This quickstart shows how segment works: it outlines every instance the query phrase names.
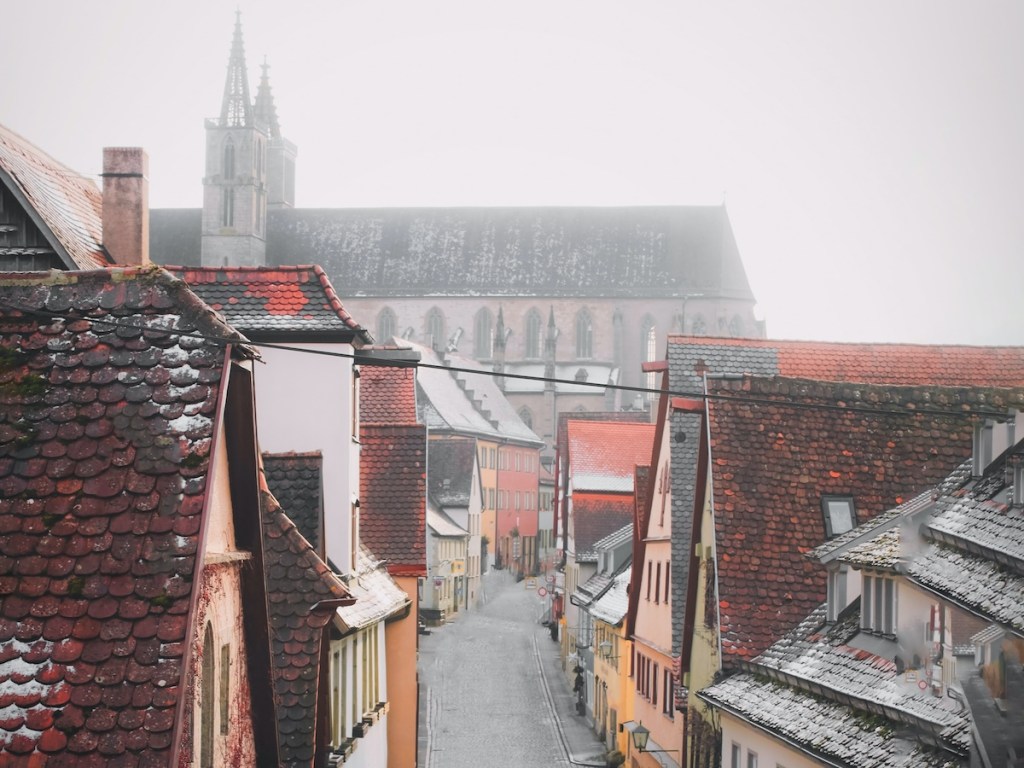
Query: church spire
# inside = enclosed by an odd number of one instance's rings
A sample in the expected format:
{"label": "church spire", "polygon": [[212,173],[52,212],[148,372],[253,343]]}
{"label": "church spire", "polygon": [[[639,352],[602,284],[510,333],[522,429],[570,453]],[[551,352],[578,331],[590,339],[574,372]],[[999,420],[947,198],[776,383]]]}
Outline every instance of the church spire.
{"label": "church spire", "polygon": [[248,127],[253,125],[253,112],[249,94],[249,88],[240,18],[241,12],[236,10],[236,20],[234,34],[228,67],[221,113],[221,122],[223,127]]}
{"label": "church spire", "polygon": [[281,139],[281,133],[275,106],[269,82],[269,65],[265,58],[261,67],[262,73],[255,100],[254,112],[256,120],[265,125],[272,139]]}

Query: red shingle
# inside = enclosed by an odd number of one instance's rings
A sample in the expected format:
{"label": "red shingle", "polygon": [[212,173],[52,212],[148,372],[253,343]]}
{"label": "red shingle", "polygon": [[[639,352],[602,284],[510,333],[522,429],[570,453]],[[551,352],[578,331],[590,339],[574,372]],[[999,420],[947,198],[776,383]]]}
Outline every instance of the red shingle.
{"label": "red shingle", "polygon": [[[0,722],[0,749],[74,753],[79,764],[103,764],[134,736],[139,718],[161,733],[171,728],[179,701],[182,654],[194,581],[199,524],[206,497],[205,482],[224,360],[222,346],[168,329],[195,328],[202,334],[239,340],[237,333],[223,324],[183,285],[158,268],[56,273],[0,274],[0,426],[0,519],[6,524],[0,540],[0,582],[5,593],[0,611],[0,706],[12,706],[41,728],[13,729]],[[167,764],[172,739],[145,743],[148,759]],[[179,377],[177,386],[164,390],[159,404],[150,382],[161,374]],[[69,319],[61,314],[88,315],[88,320]]]}
{"label": "red shingle", "polygon": [[416,372],[414,368],[408,367],[363,365],[360,369],[360,419],[363,424],[414,424],[418,422],[416,410]]}
{"label": "red shingle", "polygon": [[387,561],[391,575],[426,575],[426,428],[421,425],[388,426],[363,423],[360,432],[361,451],[360,458],[360,528],[362,541],[377,558]]}
{"label": "red shingle", "polygon": [[[1024,402],[1021,391],[920,386],[916,387],[882,386],[747,377],[742,381],[708,381],[713,393],[755,396],[761,403],[738,398],[710,400],[709,407],[722,646],[726,663],[755,657],[811,613],[825,598],[824,569],[804,555],[827,539],[821,504],[822,495],[853,496],[859,524],[941,481],[971,453],[972,421],[924,412],[942,402],[1000,408]],[[835,408],[801,408],[790,403],[838,406],[842,404],[892,409],[892,414],[860,412]]]}

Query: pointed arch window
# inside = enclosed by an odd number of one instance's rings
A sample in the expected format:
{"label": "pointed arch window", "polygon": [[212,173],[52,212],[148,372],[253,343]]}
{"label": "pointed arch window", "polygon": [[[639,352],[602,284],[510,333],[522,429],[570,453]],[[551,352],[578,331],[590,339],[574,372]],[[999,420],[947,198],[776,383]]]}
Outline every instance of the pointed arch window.
{"label": "pointed arch window", "polygon": [[426,344],[436,350],[443,350],[445,343],[445,320],[443,314],[439,308],[435,307],[427,312],[425,327],[425,340]]}
{"label": "pointed arch window", "polygon": [[742,318],[738,315],[734,315],[730,321],[729,326],[729,332],[731,337],[742,337],[744,334],[744,324]]}
{"label": "pointed arch window", "polygon": [[590,314],[586,309],[582,309],[577,315],[576,320],[576,354],[577,358],[588,359],[593,356],[593,333],[592,322]]}
{"label": "pointed arch window", "polygon": [[223,171],[223,178],[229,181],[235,179],[235,147],[233,139],[229,136],[225,141],[223,148],[223,161],[222,165]]}
{"label": "pointed arch window", "polygon": [[701,315],[698,314],[693,320],[691,324],[691,334],[695,336],[702,336],[707,335],[707,324],[705,318]]}
{"label": "pointed arch window", "polygon": [[521,420],[528,428],[533,429],[533,418],[532,413],[528,407],[524,406],[518,411],[518,415]]}
{"label": "pointed arch window", "polygon": [[493,355],[493,342],[494,338],[493,325],[493,318],[490,311],[486,308],[481,308],[476,314],[474,324],[474,354],[477,359],[490,359]]}
{"label": "pointed arch window", "polygon": [[377,320],[377,339],[379,343],[387,343],[390,339],[396,335],[397,323],[397,318],[393,310],[386,306],[379,312]]}
{"label": "pointed arch window", "polygon": [[234,196],[235,192],[233,187],[226,187],[223,192],[222,209],[222,227],[233,227],[234,223]]}
{"label": "pointed arch window", "polygon": [[542,344],[542,318],[540,312],[535,309],[530,309],[526,317],[525,326],[525,356],[528,358],[538,358],[541,356]]}
{"label": "pointed arch window", "polygon": [[[641,348],[643,356],[643,362],[652,362],[656,359],[657,349],[657,338],[655,326],[653,319],[650,315],[646,315],[642,323],[641,344]],[[649,390],[653,390],[656,385],[656,374],[653,372],[645,374],[645,387]],[[651,397],[651,393],[645,393],[647,398]]]}

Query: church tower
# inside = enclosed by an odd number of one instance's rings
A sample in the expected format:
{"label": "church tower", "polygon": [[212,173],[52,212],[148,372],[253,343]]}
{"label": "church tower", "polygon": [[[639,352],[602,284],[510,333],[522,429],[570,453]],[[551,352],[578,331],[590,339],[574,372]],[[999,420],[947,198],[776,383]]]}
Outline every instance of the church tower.
{"label": "church tower", "polygon": [[266,155],[266,192],[267,210],[295,207],[295,168],[297,152],[296,146],[281,135],[280,127],[270,87],[268,73],[269,65],[264,61],[260,83],[257,90],[254,109],[256,122],[266,126],[269,133]]}
{"label": "church tower", "polygon": [[[207,141],[201,250],[202,265],[207,266],[264,266],[266,258],[267,154],[271,128],[267,122],[268,104],[261,105],[262,113],[258,115],[250,98],[240,16],[237,12],[220,117],[206,120]],[[269,100],[269,111],[276,125],[276,114]]]}

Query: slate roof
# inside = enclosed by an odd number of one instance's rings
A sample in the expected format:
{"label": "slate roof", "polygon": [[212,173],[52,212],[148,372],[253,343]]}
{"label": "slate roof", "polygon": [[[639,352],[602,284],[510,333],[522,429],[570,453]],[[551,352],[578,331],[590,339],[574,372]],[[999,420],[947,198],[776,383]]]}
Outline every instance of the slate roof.
{"label": "slate roof", "polygon": [[440,507],[455,507],[466,508],[470,507],[473,475],[476,470],[476,443],[475,439],[454,437],[428,441],[427,451],[428,473],[428,490],[431,500]]}
{"label": "slate roof", "polygon": [[954,386],[1015,387],[1024,386],[1024,347],[987,347],[951,345],[879,344],[701,337],[673,335],[668,337],[668,356],[671,363],[673,391],[702,392],[700,371],[712,374],[780,375],[788,377],[832,381],[859,381],[868,383],[906,385],[928,384]]}
{"label": "slate roof", "polygon": [[[957,702],[947,697],[937,697],[897,671],[894,662],[849,645],[859,630],[859,601],[834,624],[825,624],[825,606],[820,606],[781,640],[773,645],[742,672],[699,693],[701,697],[818,756],[852,766],[965,765],[970,743],[969,721]],[[926,736],[935,749],[920,750],[919,739],[902,734],[907,725],[912,733]]]}
{"label": "slate roof", "polygon": [[572,528],[576,562],[596,562],[597,556],[596,543],[631,522],[634,508],[634,498],[632,494],[610,494],[574,493],[572,499]]}
{"label": "slate roof", "polygon": [[7,127],[0,125],[0,182],[9,187],[36,226],[48,240],[51,252],[55,252],[69,269],[83,270],[110,266],[112,262],[102,244],[102,194],[93,182],[68,168]]}
{"label": "slate roof", "polygon": [[416,401],[416,369],[411,367],[360,365],[360,423],[365,424],[417,424]]}
{"label": "slate roof", "polygon": [[362,423],[360,429],[360,522],[361,540],[375,555],[386,561],[389,572],[396,576],[426,576],[426,430],[423,425],[411,424],[394,426]]}
{"label": "slate roof", "polygon": [[635,466],[649,464],[652,455],[655,425],[651,423],[587,421],[570,419],[567,424],[569,472],[574,494],[579,490],[612,493],[633,493]]}
{"label": "slate roof", "polygon": [[497,428],[478,411],[449,371],[444,370],[441,358],[430,348],[410,342],[405,342],[412,349],[420,353],[422,363],[433,367],[420,366],[417,370],[417,404],[419,420],[434,433],[443,432],[477,436],[492,440],[500,440],[501,436]]}
{"label": "slate roof", "polygon": [[253,337],[269,334],[285,334],[289,336],[328,336],[355,337],[359,343],[371,343],[372,339],[368,331],[360,325],[344,307],[328,277],[320,266],[250,267],[186,267],[172,266],[167,269],[188,283],[195,292],[213,308],[222,313],[231,325]]}
{"label": "slate roof", "polygon": [[[152,765],[170,765],[183,731],[177,711],[185,684],[188,623],[197,579],[211,445],[216,424],[225,357],[223,346],[183,335],[180,328],[237,340],[239,336],[182,284],[157,268],[127,268],[86,272],[0,274],[0,666],[0,747],[13,765],[33,765],[40,757],[61,755],[82,765],[129,764],[142,757]],[[88,319],[68,319],[59,315],[88,315]]]}
{"label": "slate roof", "polygon": [[[520,418],[517,411],[508,400],[496,382],[492,369],[470,358],[463,357],[454,353],[445,353],[443,357],[444,364],[451,366],[451,374],[474,406],[501,434],[506,440],[515,441],[520,444],[541,447],[545,444]],[[479,373],[466,373],[467,370]]]}
{"label": "slate roof", "polygon": [[[755,657],[825,600],[824,569],[804,556],[827,539],[820,503],[822,494],[853,496],[858,524],[939,483],[971,453],[972,421],[922,411],[940,401],[1004,409],[1021,402],[1022,391],[977,388],[905,387],[817,382],[790,379],[746,377],[739,381],[711,380],[711,393],[736,397],[709,401],[712,477],[715,510],[720,629],[724,664]],[[858,412],[841,407],[868,404],[886,413]],[[834,407],[801,408],[811,404]]]}
{"label": "slate roof", "polygon": [[317,704],[324,671],[320,665],[325,628],[339,604],[353,604],[355,600],[341,580],[330,570],[270,493],[265,490],[261,495],[263,530],[263,550],[269,621],[271,626],[271,668],[276,706],[280,765],[312,767],[316,749]]}
{"label": "slate roof", "polygon": [[[725,206],[684,207],[526,208],[482,208],[294,209],[267,211],[267,254],[277,264],[321,263],[332,278],[344,283],[347,296],[495,295],[576,296],[683,296],[694,293],[752,299]],[[159,263],[181,260],[198,265],[201,219],[198,210],[152,210],[150,215],[151,257]]]}
{"label": "slate roof", "polygon": [[325,549],[322,486],[322,456],[319,451],[302,453],[292,452],[274,454],[262,453],[265,476],[270,491],[280,503],[300,532],[321,558],[325,557]]}

